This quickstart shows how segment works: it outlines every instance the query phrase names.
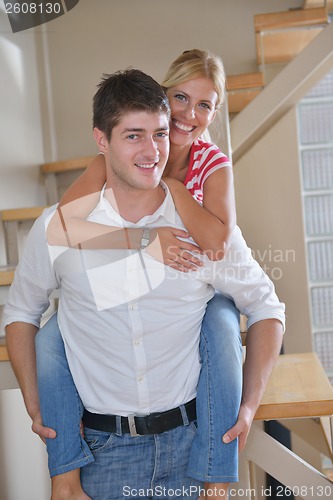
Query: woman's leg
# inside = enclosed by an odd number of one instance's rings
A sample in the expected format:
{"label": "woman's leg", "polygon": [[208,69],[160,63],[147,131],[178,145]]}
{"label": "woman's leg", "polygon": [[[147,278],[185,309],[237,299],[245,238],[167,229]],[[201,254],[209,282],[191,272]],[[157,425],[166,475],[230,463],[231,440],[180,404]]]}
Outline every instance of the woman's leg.
{"label": "woman's leg", "polygon": [[[57,321],[57,314],[55,314],[36,335],[36,352],[38,385],[41,413],[44,425],[54,429],[58,436],[54,439],[46,439],[50,476],[54,477],[78,469],[94,460],[92,453],[80,433],[80,428],[82,413],[82,404],[73,381],[67,361],[63,342]],[[79,479],[79,473],[76,474]]]}
{"label": "woman's leg", "polygon": [[239,321],[239,312],[232,301],[217,292],[208,304],[202,326],[200,342],[200,352],[202,364],[197,393],[197,418],[198,430],[191,449],[188,472],[190,476],[202,481],[213,483],[226,483],[238,481],[238,445],[237,440],[227,444],[222,442],[222,435],[236,423],[240,406],[242,389],[242,348]]}

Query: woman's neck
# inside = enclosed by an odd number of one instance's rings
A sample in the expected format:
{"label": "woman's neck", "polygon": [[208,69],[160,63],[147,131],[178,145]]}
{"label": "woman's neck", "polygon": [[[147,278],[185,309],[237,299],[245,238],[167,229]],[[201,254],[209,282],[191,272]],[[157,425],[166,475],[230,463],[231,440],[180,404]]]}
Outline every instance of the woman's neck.
{"label": "woman's neck", "polygon": [[164,176],[171,177],[179,180],[182,182],[185,180],[188,169],[191,148],[185,147],[179,147],[175,145],[171,145],[170,152],[167,164],[164,171]]}

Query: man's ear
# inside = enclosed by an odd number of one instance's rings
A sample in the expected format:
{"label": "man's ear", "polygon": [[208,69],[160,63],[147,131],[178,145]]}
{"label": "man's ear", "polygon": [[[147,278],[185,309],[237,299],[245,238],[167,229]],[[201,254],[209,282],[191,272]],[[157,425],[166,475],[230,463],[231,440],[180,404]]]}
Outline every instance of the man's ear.
{"label": "man's ear", "polygon": [[96,142],[98,146],[100,152],[104,153],[105,154],[108,150],[109,143],[107,140],[105,133],[96,127],[94,127],[93,131],[93,135]]}

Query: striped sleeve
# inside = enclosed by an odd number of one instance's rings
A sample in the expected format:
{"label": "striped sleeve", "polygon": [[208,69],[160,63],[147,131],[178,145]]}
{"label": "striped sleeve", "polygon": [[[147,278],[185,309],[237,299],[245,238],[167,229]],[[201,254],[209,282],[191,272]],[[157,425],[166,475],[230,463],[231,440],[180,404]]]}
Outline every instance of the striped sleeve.
{"label": "striped sleeve", "polygon": [[186,187],[197,201],[202,202],[203,200],[203,187],[204,183],[209,176],[220,168],[231,167],[231,163],[228,157],[223,153],[220,150],[216,145],[197,140],[192,147],[191,154],[190,167],[185,182]]}

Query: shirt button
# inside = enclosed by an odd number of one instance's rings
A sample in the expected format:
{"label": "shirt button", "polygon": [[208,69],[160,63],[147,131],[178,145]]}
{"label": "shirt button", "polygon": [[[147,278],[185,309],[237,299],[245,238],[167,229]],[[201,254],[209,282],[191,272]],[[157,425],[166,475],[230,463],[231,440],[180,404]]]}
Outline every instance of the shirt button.
{"label": "shirt button", "polygon": [[138,379],[138,382],[142,382],[144,377],[140,376],[142,377],[138,377],[137,381]]}
{"label": "shirt button", "polygon": [[140,345],[141,341],[141,339],[138,339],[134,341],[134,342],[136,346]]}

